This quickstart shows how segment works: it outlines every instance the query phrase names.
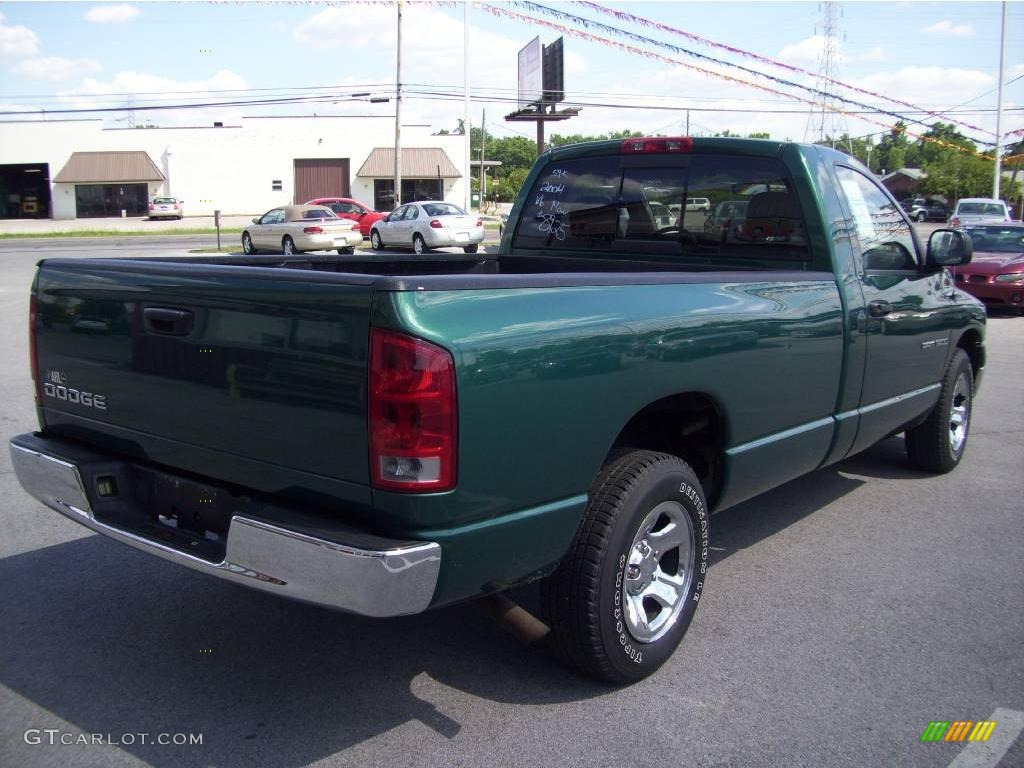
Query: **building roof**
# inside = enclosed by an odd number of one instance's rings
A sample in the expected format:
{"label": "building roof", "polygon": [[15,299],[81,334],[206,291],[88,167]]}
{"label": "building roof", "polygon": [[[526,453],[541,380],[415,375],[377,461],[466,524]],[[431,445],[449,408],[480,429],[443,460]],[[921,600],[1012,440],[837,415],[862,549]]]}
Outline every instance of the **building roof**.
{"label": "building roof", "polygon": [[[463,176],[442,148],[406,148],[402,147],[402,177],[407,178],[459,178]],[[393,147],[376,147],[370,154],[356,174],[357,177],[390,178],[394,175],[395,152]]]}
{"label": "building roof", "polygon": [[99,152],[74,152],[61,170],[53,180],[58,183],[107,183],[153,181],[163,181],[165,177],[145,151],[103,151]]}
{"label": "building roof", "polygon": [[899,175],[905,176],[915,181],[919,181],[928,176],[922,169],[914,168],[900,168],[881,177],[881,181],[887,181]]}

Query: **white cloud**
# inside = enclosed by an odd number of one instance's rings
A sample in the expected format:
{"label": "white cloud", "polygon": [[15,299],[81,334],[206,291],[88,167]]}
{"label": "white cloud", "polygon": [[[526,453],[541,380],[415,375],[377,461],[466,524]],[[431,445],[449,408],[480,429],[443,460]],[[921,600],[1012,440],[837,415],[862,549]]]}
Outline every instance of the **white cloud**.
{"label": "white cloud", "polygon": [[4,24],[4,15],[0,12],[0,57],[10,57],[33,56],[38,52],[38,38],[32,30],[22,25],[10,26]]}
{"label": "white cloud", "polygon": [[820,35],[814,35],[803,39],[798,43],[785,46],[778,54],[778,58],[784,62],[792,64],[817,62],[824,49],[827,37]]}
{"label": "white cloud", "polygon": [[95,6],[85,13],[85,19],[91,22],[98,23],[122,23],[133,19],[140,15],[140,10],[128,4],[122,4],[118,5],[107,5]]}
{"label": "white cloud", "polygon": [[[118,72],[110,81],[100,81],[94,78],[86,78],[81,85],[57,94],[66,108],[85,109],[100,107],[137,107],[157,103],[179,103],[230,100],[230,94],[215,93],[219,91],[248,89],[248,84],[243,77],[229,70],[220,70],[207,80],[181,81],[156,75],[131,71]],[[150,121],[163,126],[174,126],[210,124],[215,120],[238,123],[241,119],[241,111],[236,108],[200,108],[202,109],[137,111],[137,120]],[[161,99],[160,93],[169,94]]]}
{"label": "white cloud", "polygon": [[875,47],[856,57],[857,60],[863,62],[875,63],[883,61],[885,58],[884,52],[880,45]]}
{"label": "white cloud", "polygon": [[17,64],[13,69],[16,73],[30,78],[57,82],[97,72],[102,68],[97,60],[84,58],[78,59],[68,59],[60,57],[43,57],[27,59]]}
{"label": "white cloud", "polygon": [[969,23],[961,24],[955,24],[948,20],[944,20],[935,23],[922,29],[922,33],[936,35],[956,37],[970,37],[976,35],[973,25]]}

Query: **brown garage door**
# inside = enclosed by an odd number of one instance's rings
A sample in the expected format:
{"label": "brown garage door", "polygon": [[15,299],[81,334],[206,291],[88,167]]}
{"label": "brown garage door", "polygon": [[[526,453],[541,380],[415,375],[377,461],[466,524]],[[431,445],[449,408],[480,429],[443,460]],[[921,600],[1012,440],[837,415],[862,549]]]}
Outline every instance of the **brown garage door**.
{"label": "brown garage door", "polygon": [[315,159],[294,159],[295,186],[294,204],[302,204],[309,200],[325,197],[350,197],[349,172],[349,158],[319,158]]}

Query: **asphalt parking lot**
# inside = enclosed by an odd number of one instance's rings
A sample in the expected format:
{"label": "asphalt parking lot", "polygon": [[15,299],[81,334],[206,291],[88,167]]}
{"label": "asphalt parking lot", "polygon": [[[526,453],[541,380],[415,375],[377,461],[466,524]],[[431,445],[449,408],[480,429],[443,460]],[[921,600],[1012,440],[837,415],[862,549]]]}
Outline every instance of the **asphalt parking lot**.
{"label": "asphalt parking lot", "polygon": [[[610,766],[950,766],[1024,766],[1024,669],[1024,531],[1021,524],[1024,493],[1024,318],[999,314],[989,321],[988,360],[965,459],[953,474],[935,477],[908,468],[899,437],[712,518],[713,559],[708,585],[692,628],[674,657],[651,679],[622,690],[596,684],[561,668],[541,649],[521,646],[472,603],[402,619],[375,621],[287,602],[180,568],[91,533],[30,500],[16,482],[5,450],[0,469],[0,766]],[[24,250],[9,242],[0,249],[0,418],[8,437],[35,428],[27,345],[28,292],[36,259],[62,252],[44,241]],[[984,745],[920,742],[929,721],[998,720],[987,758]],[[159,734],[201,735],[202,744],[156,744]],[[99,734],[105,743],[59,743]],[[515,596],[529,607],[535,597],[528,588]]]}

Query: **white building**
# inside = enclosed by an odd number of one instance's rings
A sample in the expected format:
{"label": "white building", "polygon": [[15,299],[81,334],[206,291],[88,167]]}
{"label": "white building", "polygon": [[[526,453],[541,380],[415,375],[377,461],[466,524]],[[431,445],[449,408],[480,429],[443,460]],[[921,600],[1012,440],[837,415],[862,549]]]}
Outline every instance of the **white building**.
{"label": "white building", "polygon": [[[104,216],[143,216],[153,196],[172,195],[184,200],[186,214],[258,214],[282,204],[299,203],[318,197],[351,197],[382,211],[393,208],[394,118],[385,116],[319,116],[315,117],[249,117],[239,125],[175,128],[104,128],[102,120],[0,122],[0,218],[47,217],[58,219]],[[465,198],[465,141],[461,135],[431,135],[428,125],[402,125],[402,201],[440,198],[461,205]]]}

